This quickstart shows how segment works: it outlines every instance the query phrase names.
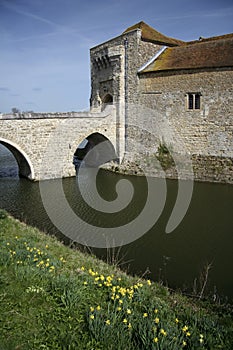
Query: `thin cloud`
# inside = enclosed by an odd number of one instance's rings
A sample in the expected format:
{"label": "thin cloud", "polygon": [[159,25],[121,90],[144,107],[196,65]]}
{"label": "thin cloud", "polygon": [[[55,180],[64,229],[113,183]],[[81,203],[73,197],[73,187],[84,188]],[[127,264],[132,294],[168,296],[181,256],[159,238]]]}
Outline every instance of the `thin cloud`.
{"label": "thin cloud", "polygon": [[[91,39],[79,33],[76,29],[72,29],[66,26],[61,25],[54,22],[43,17],[39,16],[27,11],[25,11],[3,0],[1,4],[8,9],[14,12],[27,17],[43,23],[45,23],[52,27],[56,29],[57,32],[63,32],[63,33],[76,36],[85,41],[90,41]],[[49,33],[45,35],[54,35],[52,34],[54,33]],[[27,40],[27,38],[23,38],[22,40]],[[56,31],[54,34],[57,34]],[[30,39],[32,38],[31,36]]]}
{"label": "thin cloud", "polygon": [[5,92],[11,91],[10,90],[10,89],[6,87],[0,87],[0,91]]}
{"label": "thin cloud", "polygon": [[36,107],[36,103],[31,101],[27,101],[26,103],[25,101],[25,104],[30,105],[35,105]]}
{"label": "thin cloud", "polygon": [[24,37],[18,38],[8,38],[9,43],[10,42],[14,42],[16,43],[19,42],[24,42],[30,40],[40,39],[44,38],[43,39],[57,35],[57,32],[53,32],[55,31],[51,32],[50,32],[42,34],[36,34]]}
{"label": "thin cloud", "polygon": [[59,26],[55,23],[42,17],[35,15],[32,13],[25,11],[24,11],[13,5],[9,3],[4,0],[2,2],[2,4],[3,6],[10,10],[14,12],[22,15],[36,20],[41,22],[49,24],[49,25],[58,27]]}
{"label": "thin cloud", "polygon": [[32,89],[32,91],[37,92],[41,92],[42,90],[42,88],[38,87],[36,87]]}
{"label": "thin cloud", "polygon": [[216,10],[217,9],[210,11],[212,10],[205,12],[204,11],[198,12],[200,11],[190,13],[190,14],[179,15],[159,17],[155,18],[156,21],[164,21],[165,19],[168,20],[178,20],[187,19],[200,18],[198,19],[209,17],[223,17],[232,16],[233,11],[233,7],[226,7],[228,8],[224,8]]}

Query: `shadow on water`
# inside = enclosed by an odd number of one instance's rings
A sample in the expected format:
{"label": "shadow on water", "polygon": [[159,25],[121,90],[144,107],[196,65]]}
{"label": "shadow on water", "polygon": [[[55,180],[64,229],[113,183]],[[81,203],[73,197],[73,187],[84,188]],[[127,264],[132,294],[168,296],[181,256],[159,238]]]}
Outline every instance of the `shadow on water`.
{"label": "shadow on water", "polygon": [[[208,277],[207,289],[212,296],[220,296],[232,302],[233,296],[232,257],[233,235],[232,208],[233,186],[229,185],[204,183],[195,183],[192,199],[186,215],[175,231],[169,234],[165,234],[165,228],[177,195],[177,182],[173,180],[167,180],[167,198],[165,207],[159,219],[149,231],[134,242],[112,250],[90,248],[93,253],[106,260],[118,260],[123,268],[127,268],[130,273],[142,275],[146,270],[150,271],[148,278],[162,282],[173,288],[180,288],[188,293],[193,292],[199,293],[202,285],[201,276],[207,264],[212,264]],[[56,228],[50,220],[43,206],[38,183],[33,183],[28,180],[10,176],[2,177],[8,173],[2,166],[5,160],[0,157],[1,170],[0,187],[0,207],[5,209],[18,218],[50,234],[55,235],[61,240],[68,244],[69,240]],[[73,211],[84,220],[96,226],[105,227],[113,227],[120,226],[136,217],[140,212],[145,204],[147,192],[147,184],[144,177],[127,177],[134,187],[134,196],[129,206],[125,209],[115,214],[106,214],[93,210],[83,201],[75,178],[62,179],[63,187],[68,202]],[[125,177],[100,170],[97,179],[97,187],[102,197],[109,201],[116,198],[115,186],[119,179]],[[92,194],[88,192],[88,182],[85,177],[81,182],[85,183],[86,190],[91,198]],[[60,180],[52,180],[55,185]]]}
{"label": "shadow on water", "polygon": [[10,151],[7,148],[0,144],[0,179],[8,177],[9,178],[17,178],[18,176],[18,166],[16,161],[14,157]]}

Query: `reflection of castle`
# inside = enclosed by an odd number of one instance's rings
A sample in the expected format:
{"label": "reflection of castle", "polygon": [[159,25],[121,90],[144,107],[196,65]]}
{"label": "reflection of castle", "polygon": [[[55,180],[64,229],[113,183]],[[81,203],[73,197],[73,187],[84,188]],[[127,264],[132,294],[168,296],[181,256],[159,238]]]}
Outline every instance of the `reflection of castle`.
{"label": "reflection of castle", "polygon": [[[190,42],[185,42],[165,36],[143,22],[141,22],[125,30],[121,35],[91,49],[91,76],[92,80],[91,105],[93,110],[102,110],[106,103],[117,104],[119,124],[126,124],[124,137],[126,141],[126,150],[132,152],[134,146],[127,137],[133,139],[141,137],[141,141],[147,146],[148,138],[142,132],[138,134],[130,125],[135,125],[139,120],[143,120],[143,127],[154,134],[159,117],[166,120],[185,145],[186,149],[190,154],[229,158],[233,158],[233,118],[232,114],[233,48],[233,34],[229,34],[205,39],[205,38]],[[160,136],[167,144],[171,142],[177,151],[182,151],[182,146],[175,142],[170,132],[165,131]],[[155,113],[143,115],[130,109],[131,105],[141,105],[137,112],[143,105]]]}

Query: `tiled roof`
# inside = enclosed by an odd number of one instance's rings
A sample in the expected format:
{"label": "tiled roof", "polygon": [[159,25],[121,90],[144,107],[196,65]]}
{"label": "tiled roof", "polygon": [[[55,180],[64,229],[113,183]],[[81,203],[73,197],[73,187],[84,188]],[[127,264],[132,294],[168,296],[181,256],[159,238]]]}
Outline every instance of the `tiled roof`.
{"label": "tiled roof", "polygon": [[142,21],[126,29],[123,33],[124,34],[131,31],[138,29],[142,30],[141,31],[141,35],[142,39],[146,41],[160,44],[170,46],[175,46],[184,44],[184,42],[183,41],[168,37],[157,31]]}
{"label": "tiled roof", "polygon": [[205,39],[201,39],[198,41],[186,43],[185,45],[169,48],[168,48],[158,57],[150,64],[143,69],[140,73],[163,71],[187,69],[212,68],[223,67],[233,67],[233,34],[229,34],[223,36]]}

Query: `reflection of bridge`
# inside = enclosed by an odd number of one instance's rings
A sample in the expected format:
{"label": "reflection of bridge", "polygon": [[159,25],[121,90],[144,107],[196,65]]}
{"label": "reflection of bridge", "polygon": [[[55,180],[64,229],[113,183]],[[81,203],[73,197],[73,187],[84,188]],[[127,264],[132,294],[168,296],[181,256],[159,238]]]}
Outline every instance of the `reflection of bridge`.
{"label": "reflection of bridge", "polygon": [[12,152],[17,161],[19,169],[19,175],[35,180],[54,178],[66,177],[75,175],[74,165],[72,164],[73,156],[79,144],[86,138],[90,140],[93,138],[94,143],[98,143],[98,139],[108,140],[115,149],[118,156],[121,160],[124,152],[124,126],[117,119],[114,107],[107,106],[105,110],[101,113],[81,112],[41,114],[37,113],[20,115],[3,115],[0,121],[0,142]]}

